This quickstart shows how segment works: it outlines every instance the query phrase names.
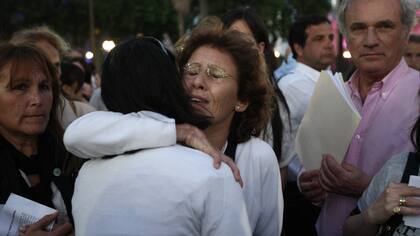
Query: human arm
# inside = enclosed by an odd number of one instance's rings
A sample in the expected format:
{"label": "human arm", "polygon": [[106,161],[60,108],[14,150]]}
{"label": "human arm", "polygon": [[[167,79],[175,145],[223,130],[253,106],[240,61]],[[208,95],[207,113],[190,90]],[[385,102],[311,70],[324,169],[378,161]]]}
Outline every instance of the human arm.
{"label": "human arm", "polygon": [[64,136],[64,143],[68,151],[81,158],[98,158],[109,155],[116,155],[135,150],[146,148],[152,148],[172,145],[176,143],[176,138],[175,121],[155,113],[149,112],[142,112],[123,114],[114,112],[96,111],[83,116],[72,122],[66,130]]}
{"label": "human arm", "polygon": [[109,155],[118,155],[130,151],[142,149],[169,146],[179,142],[208,154],[214,158],[214,167],[219,168],[221,161],[225,162],[231,168],[235,178],[243,186],[239,170],[233,161],[211,145],[202,131],[195,127],[187,124],[182,124],[176,125],[174,120],[153,112],[143,111],[135,113],[124,114],[115,112],[103,111],[96,111],[88,114],[74,121],[66,130],[64,137],[64,143],[68,151],[81,158],[98,158]]}
{"label": "human arm", "polygon": [[296,135],[300,124],[302,120],[310,98],[310,89],[309,91],[307,82],[293,73],[292,74],[285,76],[278,84],[286,99],[288,108],[281,106],[281,116],[284,127],[283,131],[282,152],[281,160],[279,164],[281,168],[287,167],[288,172],[287,176],[291,177],[292,181],[296,179],[301,168],[301,164],[298,160],[298,156],[294,148]]}
{"label": "human arm", "polygon": [[330,155],[324,155],[319,173],[319,182],[321,186],[325,191],[347,196],[358,198],[368,186],[371,180],[371,176],[369,176],[356,167],[352,165],[345,163],[340,164]]}
{"label": "human arm", "polygon": [[375,235],[378,229],[378,225],[375,224],[369,221],[366,217],[366,213],[359,213],[359,214],[351,216],[347,219],[343,227],[343,236],[351,236],[355,235],[364,236],[371,236]]}
{"label": "human arm", "polygon": [[394,214],[394,208],[400,206],[400,196],[406,196],[406,204],[400,208],[400,214],[405,215],[420,215],[420,200],[417,198],[420,197],[420,188],[412,187],[399,183],[390,183],[386,189],[381,194],[367,209],[359,214],[349,217],[346,222],[343,229],[344,235],[375,235],[376,232],[379,226],[387,221]]}
{"label": "human arm", "polygon": [[59,224],[55,224],[52,230],[53,231],[46,231],[45,229],[50,223],[55,221],[58,215],[58,213],[52,213],[54,214],[46,215],[43,217],[38,221],[34,223],[29,225],[21,226],[19,229],[19,236],[61,236],[70,235],[73,231],[73,226],[69,223],[67,222],[63,224],[57,225]]}

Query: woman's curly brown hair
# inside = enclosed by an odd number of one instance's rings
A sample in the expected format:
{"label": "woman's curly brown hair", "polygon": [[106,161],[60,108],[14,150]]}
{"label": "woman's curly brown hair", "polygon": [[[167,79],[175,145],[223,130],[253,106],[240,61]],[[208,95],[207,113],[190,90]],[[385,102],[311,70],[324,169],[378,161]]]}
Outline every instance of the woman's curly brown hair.
{"label": "woman's curly brown hair", "polygon": [[259,51],[255,42],[251,37],[236,30],[223,30],[222,23],[213,23],[213,24],[199,30],[193,31],[190,37],[184,41],[183,49],[178,56],[178,63],[181,72],[195,50],[203,46],[209,46],[230,54],[236,64],[238,77],[238,97],[240,101],[248,102],[248,107],[244,112],[236,113],[230,127],[230,138],[239,143],[244,142],[250,139],[251,135],[258,136],[267,124],[271,118],[272,98],[274,92],[268,81],[268,75],[263,55]]}

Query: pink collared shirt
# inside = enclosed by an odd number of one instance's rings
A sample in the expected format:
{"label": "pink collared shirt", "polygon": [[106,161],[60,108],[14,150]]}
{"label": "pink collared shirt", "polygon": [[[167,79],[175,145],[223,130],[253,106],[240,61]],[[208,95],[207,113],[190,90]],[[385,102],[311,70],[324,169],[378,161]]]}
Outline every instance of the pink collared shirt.
{"label": "pink collared shirt", "polygon": [[[363,104],[357,86],[359,75],[357,71],[347,84],[351,95],[352,100],[359,112],[362,118],[349,146],[344,162],[354,165],[368,175],[373,176],[389,158],[398,153],[411,150],[412,146],[410,140],[410,131],[419,113],[418,93],[420,86],[420,73],[408,67],[405,61],[401,59],[401,62],[381,81],[375,83],[369,92]],[[325,236],[342,235],[342,228],[346,219],[355,207],[358,199],[335,194],[329,194],[323,206],[317,222],[318,235]]]}

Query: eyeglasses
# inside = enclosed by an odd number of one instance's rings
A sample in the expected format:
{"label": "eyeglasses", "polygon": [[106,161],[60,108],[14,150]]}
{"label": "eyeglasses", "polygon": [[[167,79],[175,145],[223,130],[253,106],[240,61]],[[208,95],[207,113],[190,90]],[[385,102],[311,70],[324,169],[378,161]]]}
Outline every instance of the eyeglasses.
{"label": "eyeglasses", "polygon": [[[220,80],[232,78],[232,76],[228,74],[225,70],[215,65],[213,65],[209,64],[204,70],[204,71],[209,78],[215,80]],[[203,66],[199,63],[188,63],[184,66],[183,70],[184,74],[186,74],[189,76],[196,76],[201,73],[202,69],[203,71]]]}

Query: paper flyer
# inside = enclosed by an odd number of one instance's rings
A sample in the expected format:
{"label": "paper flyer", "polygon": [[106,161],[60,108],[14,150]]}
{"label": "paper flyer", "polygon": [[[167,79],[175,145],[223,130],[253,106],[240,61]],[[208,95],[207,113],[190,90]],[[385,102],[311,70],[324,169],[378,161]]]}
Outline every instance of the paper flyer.
{"label": "paper flyer", "polygon": [[[12,193],[6,202],[3,206],[0,211],[0,235],[9,236],[14,236],[18,235],[19,226],[34,223],[46,215],[51,214],[56,212],[56,210],[33,201]],[[53,226],[53,223],[47,227],[47,230],[51,230]]]}

